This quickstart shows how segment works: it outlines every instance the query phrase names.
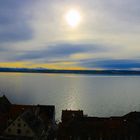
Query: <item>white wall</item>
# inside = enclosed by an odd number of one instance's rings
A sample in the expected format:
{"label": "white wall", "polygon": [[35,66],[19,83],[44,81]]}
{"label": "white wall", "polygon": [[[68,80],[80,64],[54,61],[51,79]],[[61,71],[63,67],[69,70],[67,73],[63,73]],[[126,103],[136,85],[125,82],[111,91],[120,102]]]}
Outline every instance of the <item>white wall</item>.
{"label": "white wall", "polygon": [[34,137],[35,135],[33,131],[32,132],[32,128],[31,130],[30,128],[26,122],[20,117],[19,117],[5,130],[5,134],[10,135],[19,136]]}

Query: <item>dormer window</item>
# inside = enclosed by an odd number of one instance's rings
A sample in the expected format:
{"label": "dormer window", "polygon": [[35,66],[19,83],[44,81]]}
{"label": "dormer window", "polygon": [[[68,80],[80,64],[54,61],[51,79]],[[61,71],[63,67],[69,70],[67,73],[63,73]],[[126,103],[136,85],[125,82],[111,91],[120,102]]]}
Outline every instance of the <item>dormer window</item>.
{"label": "dormer window", "polygon": [[76,114],[72,113],[72,117],[75,117],[75,115]]}
{"label": "dormer window", "polygon": [[29,134],[31,132],[28,130],[26,130],[26,133]]}
{"label": "dormer window", "polygon": [[18,123],[18,127],[22,126],[20,125],[22,124]]}
{"label": "dormer window", "polygon": [[21,129],[17,129],[17,134],[21,134]]}
{"label": "dormer window", "polygon": [[11,129],[9,127],[8,132],[11,132]]}

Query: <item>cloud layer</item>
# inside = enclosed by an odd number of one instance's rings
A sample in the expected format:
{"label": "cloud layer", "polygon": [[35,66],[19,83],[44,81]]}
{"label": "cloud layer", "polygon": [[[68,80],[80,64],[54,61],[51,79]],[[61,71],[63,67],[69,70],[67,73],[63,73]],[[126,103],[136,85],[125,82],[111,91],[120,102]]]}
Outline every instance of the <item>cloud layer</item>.
{"label": "cloud layer", "polygon": [[[17,66],[17,63],[26,63],[22,66],[28,67],[29,64],[42,67],[52,64],[59,68],[60,64],[63,68],[78,67],[92,69],[139,69],[140,53],[139,55],[140,47],[140,0],[107,0],[73,0],[69,1],[53,0],[54,1],[46,0],[26,0],[22,1],[16,0],[7,0],[5,1],[0,1],[0,67],[3,63],[7,63],[9,67],[14,65]],[[81,23],[75,29],[68,26],[64,18],[65,14],[71,9],[77,9],[81,15]]]}

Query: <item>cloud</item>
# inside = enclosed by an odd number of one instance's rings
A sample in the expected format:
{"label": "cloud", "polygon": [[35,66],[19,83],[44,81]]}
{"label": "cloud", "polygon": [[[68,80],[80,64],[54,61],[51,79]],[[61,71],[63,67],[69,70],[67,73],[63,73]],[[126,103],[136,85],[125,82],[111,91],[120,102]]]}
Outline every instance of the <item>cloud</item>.
{"label": "cloud", "polygon": [[[84,18],[86,18],[87,19],[83,21],[84,23],[84,27],[82,28],[92,35],[96,36],[95,33],[100,36],[103,34],[104,36],[109,34],[110,35],[109,37],[113,36],[111,35],[115,36],[120,39],[120,35],[124,35],[129,34],[133,36],[134,38],[134,34],[139,33],[140,31],[140,1],[138,0],[88,0],[84,1],[79,1],[79,5],[81,6],[84,11]],[[131,37],[130,40],[132,39]]]}
{"label": "cloud", "polygon": [[65,43],[63,44],[53,44],[53,45],[51,44],[46,47],[46,49],[43,49],[22,52],[22,53],[14,57],[13,60],[22,61],[27,60],[31,61],[35,60],[35,62],[38,58],[38,60],[41,59],[41,61],[45,61],[49,62],[49,60],[52,61],[50,60],[62,59],[66,59],[68,60],[71,55],[79,53],[88,53],[88,52],[90,53],[91,51],[95,53],[106,51],[108,50],[105,46],[97,44],[88,44],[84,43],[83,45],[83,43],[79,44],[75,43]]}
{"label": "cloud", "polygon": [[88,60],[81,62],[79,62],[79,65],[84,67],[91,68],[95,68],[110,69],[135,69],[140,68],[140,61],[139,59],[135,60],[129,59],[131,60],[127,59],[107,59],[103,60],[99,59],[98,61],[98,59],[94,60],[90,59],[92,60]]}
{"label": "cloud", "polygon": [[12,42],[23,41],[31,39],[32,37],[31,29],[23,23],[21,24],[15,24],[14,26],[10,27],[11,26],[7,27],[6,31],[4,30],[0,32],[0,41],[1,43],[8,42]]}
{"label": "cloud", "polygon": [[9,0],[5,1],[0,1],[0,43],[11,42],[13,42],[20,41],[25,40],[23,41],[31,39],[33,35],[32,32],[30,25],[27,22],[27,18],[25,14],[24,13],[23,7],[26,6],[27,3],[25,2],[20,2],[16,0],[11,1]]}
{"label": "cloud", "polygon": [[138,0],[122,0],[124,1],[118,0],[119,1],[114,0],[110,0],[103,3],[109,8],[105,10],[109,11],[107,12],[111,11],[113,12],[109,14],[113,14],[117,16],[114,16],[124,21],[134,22],[135,23],[140,22],[140,1]]}

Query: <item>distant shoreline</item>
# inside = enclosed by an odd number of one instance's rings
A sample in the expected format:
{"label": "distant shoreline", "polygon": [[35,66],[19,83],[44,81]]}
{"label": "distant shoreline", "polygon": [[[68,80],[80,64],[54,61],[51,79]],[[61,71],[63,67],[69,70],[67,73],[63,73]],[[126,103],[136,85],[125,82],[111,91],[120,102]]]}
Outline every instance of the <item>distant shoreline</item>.
{"label": "distant shoreline", "polygon": [[140,71],[130,70],[66,70],[50,69],[37,69],[21,68],[0,68],[0,72],[3,72],[8,73],[6,72],[17,73],[15,72],[20,73],[42,73],[57,74],[80,74],[95,75],[120,75],[124,76],[125,75],[129,75],[140,76]]}

